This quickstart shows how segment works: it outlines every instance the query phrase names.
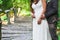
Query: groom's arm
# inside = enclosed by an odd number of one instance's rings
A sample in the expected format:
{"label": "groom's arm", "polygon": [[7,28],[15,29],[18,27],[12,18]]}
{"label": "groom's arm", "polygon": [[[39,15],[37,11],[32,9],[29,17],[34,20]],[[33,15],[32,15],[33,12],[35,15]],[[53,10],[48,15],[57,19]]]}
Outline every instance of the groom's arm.
{"label": "groom's arm", "polygon": [[51,5],[49,9],[51,9],[47,11],[45,15],[47,19],[49,16],[50,18],[50,16],[55,14],[57,12],[58,6],[57,8],[58,4],[57,0],[53,0],[51,1],[52,5],[51,3],[52,7],[51,8]]}

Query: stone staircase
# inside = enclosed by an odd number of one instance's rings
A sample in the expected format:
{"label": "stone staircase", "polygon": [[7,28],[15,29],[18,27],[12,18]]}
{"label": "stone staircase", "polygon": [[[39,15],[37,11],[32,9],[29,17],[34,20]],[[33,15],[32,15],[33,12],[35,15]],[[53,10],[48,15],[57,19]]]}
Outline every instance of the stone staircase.
{"label": "stone staircase", "polygon": [[21,18],[19,17],[20,18],[15,18],[15,23],[14,24],[10,24],[5,26],[2,26],[2,39],[0,40],[32,40],[32,18],[30,17]]}

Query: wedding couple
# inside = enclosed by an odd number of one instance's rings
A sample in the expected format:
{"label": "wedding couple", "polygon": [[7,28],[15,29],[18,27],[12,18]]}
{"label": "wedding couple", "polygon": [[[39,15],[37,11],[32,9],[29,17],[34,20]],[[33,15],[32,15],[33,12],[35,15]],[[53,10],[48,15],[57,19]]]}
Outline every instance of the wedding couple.
{"label": "wedding couple", "polygon": [[59,0],[47,0],[47,3],[46,0],[31,0],[31,11],[32,13],[31,14],[33,18],[33,40],[58,40],[56,33],[57,25],[56,27],[57,19],[57,8],[58,10],[57,5],[58,4],[57,1]]}

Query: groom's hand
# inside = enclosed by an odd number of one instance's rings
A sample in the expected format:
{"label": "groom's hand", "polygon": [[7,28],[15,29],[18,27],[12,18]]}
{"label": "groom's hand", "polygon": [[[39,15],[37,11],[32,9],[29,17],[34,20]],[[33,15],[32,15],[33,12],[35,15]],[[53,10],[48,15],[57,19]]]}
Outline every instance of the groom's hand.
{"label": "groom's hand", "polygon": [[42,14],[40,18],[43,19],[45,19],[45,14]]}
{"label": "groom's hand", "polygon": [[39,19],[37,22],[37,24],[41,24],[42,20],[43,19]]}
{"label": "groom's hand", "polygon": [[45,19],[45,15],[43,13],[37,22],[39,24],[41,24],[42,20]]}

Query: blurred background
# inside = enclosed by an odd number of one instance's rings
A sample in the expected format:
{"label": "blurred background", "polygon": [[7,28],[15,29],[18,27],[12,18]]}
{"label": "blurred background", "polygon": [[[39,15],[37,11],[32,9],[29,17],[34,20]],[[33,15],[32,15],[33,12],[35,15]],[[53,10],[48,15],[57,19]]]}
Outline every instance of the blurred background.
{"label": "blurred background", "polygon": [[[15,17],[26,16],[30,16],[30,0],[0,0],[0,14],[2,22],[3,25],[5,21],[6,23],[4,24],[10,23],[11,19],[10,21],[11,17],[12,19]],[[13,21],[14,21],[15,20],[13,20]]]}

